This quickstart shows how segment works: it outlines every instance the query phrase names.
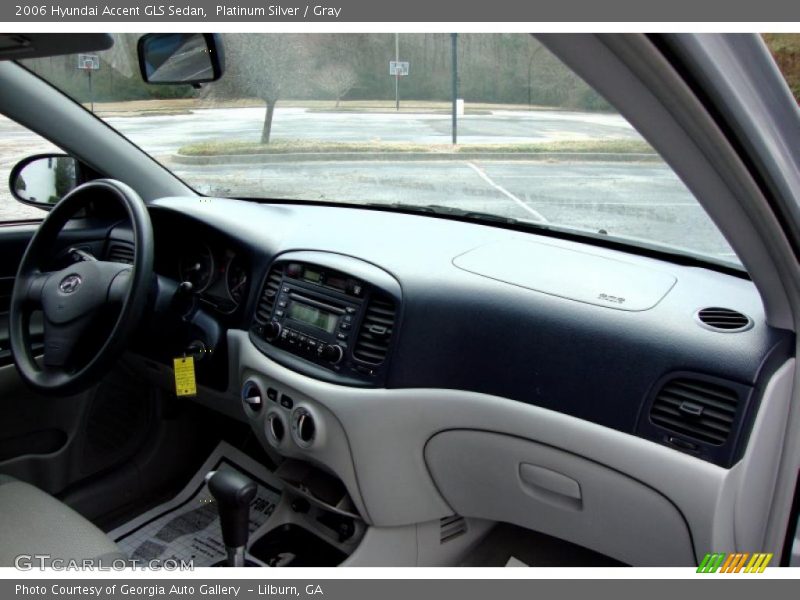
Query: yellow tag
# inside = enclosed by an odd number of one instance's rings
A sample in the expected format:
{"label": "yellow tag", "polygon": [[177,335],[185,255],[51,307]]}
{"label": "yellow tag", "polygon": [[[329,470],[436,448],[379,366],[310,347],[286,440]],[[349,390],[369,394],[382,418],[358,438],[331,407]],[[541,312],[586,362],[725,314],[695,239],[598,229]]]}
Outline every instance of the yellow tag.
{"label": "yellow tag", "polygon": [[195,376],[194,363],[193,357],[187,357],[174,358],[174,369],[176,396],[193,396],[197,393]]}

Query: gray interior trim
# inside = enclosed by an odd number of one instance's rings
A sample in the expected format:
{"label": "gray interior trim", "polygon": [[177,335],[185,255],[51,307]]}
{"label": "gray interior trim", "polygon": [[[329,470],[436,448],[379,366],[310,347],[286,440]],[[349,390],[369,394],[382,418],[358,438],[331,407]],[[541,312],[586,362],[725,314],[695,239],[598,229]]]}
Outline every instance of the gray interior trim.
{"label": "gray interior trim", "polygon": [[[640,566],[679,566],[696,564],[691,536],[682,515],[664,495],[618,472],[576,455],[517,437],[484,431],[454,430],[439,433],[428,442],[425,451],[426,460],[439,490],[459,514],[513,523],[587,547],[629,564]],[[531,467],[538,471],[532,478]]]}
{"label": "gray interior trim", "polygon": [[773,377],[764,392],[757,420],[754,425],[748,450],[743,460],[733,468],[741,471],[741,479],[736,494],[734,513],[735,545],[737,550],[756,549],[765,548],[765,536],[767,520],[776,482],[779,463],[792,394],[793,378],[795,359],[789,359]]}
{"label": "gray interior trim", "polygon": [[417,565],[417,537],[415,524],[399,527],[369,527],[366,532],[358,548],[339,566],[350,567],[384,567],[388,565],[400,567]]}
{"label": "gray interior trim", "polygon": [[468,554],[492,529],[496,525],[493,521],[465,518],[465,532],[459,536],[443,541],[441,537],[442,529],[442,524],[439,520],[418,524],[416,528],[417,532],[417,566],[435,567],[440,566],[456,566],[462,563]]}
{"label": "gray interior trim", "polygon": [[795,362],[794,386],[786,420],[782,425],[784,432],[783,444],[780,450],[777,478],[771,500],[769,515],[766,525],[765,546],[769,548],[782,548],[786,536],[791,534],[787,530],[789,526],[789,521],[796,488],[797,479],[800,474],[800,418],[800,404],[796,390],[800,389],[800,373]]}
{"label": "gray interior trim", "polygon": [[252,345],[246,332],[231,330],[228,335],[229,347],[236,347],[240,362],[240,382],[255,372],[287,385],[329,409],[346,430],[360,492],[374,525],[388,527],[434,520],[455,512],[441,496],[430,476],[423,455],[424,446],[435,433],[455,428],[494,431],[532,440],[585,457],[629,476],[659,491],[669,498],[684,515],[693,535],[696,552],[703,552],[733,538],[730,523],[725,526],[730,535],[721,535],[715,531],[714,515],[728,470],[640,438],[538,407],[489,395],[456,390],[436,389],[352,389],[317,381],[285,368],[264,356]]}
{"label": "gray interior trim", "polygon": [[0,547],[0,566],[9,567],[14,566],[15,558],[20,555],[49,555],[49,559],[73,560],[80,559],[102,559],[108,561],[125,558],[113,542],[101,531],[65,504],[28,483],[13,480],[0,486],[0,528],[4,542]]}
{"label": "gray interior trim", "polygon": [[145,201],[151,201],[166,195],[195,195],[191,189],[128,140],[115,132],[101,120],[62,94],[54,91],[49,85],[15,63],[3,60],[0,64],[0,103],[5,115],[63,148],[68,148],[70,153],[104,175],[121,181],[134,188]]}
{"label": "gray interior trim", "polygon": [[[664,495],[683,516],[690,530],[696,557],[710,551],[753,551],[753,534],[748,528],[736,531],[735,510],[762,510],[764,498],[771,498],[771,488],[759,488],[763,475],[758,467],[774,461],[770,448],[775,442],[770,433],[788,402],[791,389],[787,383],[794,368],[794,360],[784,363],[767,386],[755,424],[755,433],[766,442],[751,444],[739,466],[728,470],[655,443],[546,409],[485,394],[447,389],[352,389],[316,380],[282,367],[259,352],[244,331],[229,330],[227,339],[237,358],[239,383],[257,373],[283,385],[331,412],[345,432],[360,496],[373,524],[382,529],[430,521],[459,512],[442,495],[430,475],[424,457],[425,444],[438,433],[452,429],[477,430],[505,434],[588,459],[599,466],[621,473]],[[779,551],[779,546],[765,545],[755,550]],[[324,453],[314,458],[326,462]]]}
{"label": "gray interior trim", "polygon": [[476,519],[467,519],[467,533],[442,544],[440,537],[440,524],[438,520],[412,525],[393,527],[369,527],[358,547],[341,566],[348,567],[424,566],[428,567],[445,566],[458,566],[468,554],[492,529],[494,522]]}

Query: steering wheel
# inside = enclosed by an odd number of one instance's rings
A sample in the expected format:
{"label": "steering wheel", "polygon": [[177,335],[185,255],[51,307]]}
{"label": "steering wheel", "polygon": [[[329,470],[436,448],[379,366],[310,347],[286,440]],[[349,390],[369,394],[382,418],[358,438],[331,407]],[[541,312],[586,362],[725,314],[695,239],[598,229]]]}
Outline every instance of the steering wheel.
{"label": "steering wheel", "polygon": [[[143,317],[153,277],[153,236],[152,225],[144,202],[133,189],[119,181],[99,178],[74,189],[54,206],[31,239],[20,263],[10,301],[9,334],[13,358],[20,376],[31,388],[42,393],[62,395],[77,393],[97,382],[124,350],[131,332]],[[124,207],[132,228],[135,248],[133,264],[96,260],[88,254],[84,260],[57,271],[45,270],[54,257],[58,235],[70,218],[93,201],[117,201]],[[36,309],[43,312],[44,354],[41,367],[33,355],[29,331],[30,316]],[[101,316],[114,323],[108,334],[98,332]]]}

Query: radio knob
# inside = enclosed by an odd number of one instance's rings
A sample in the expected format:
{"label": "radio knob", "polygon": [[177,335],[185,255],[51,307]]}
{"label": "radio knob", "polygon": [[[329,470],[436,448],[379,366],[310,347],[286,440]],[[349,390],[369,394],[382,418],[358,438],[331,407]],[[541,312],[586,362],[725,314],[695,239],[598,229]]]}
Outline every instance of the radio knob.
{"label": "radio knob", "polygon": [[344,353],[342,347],[336,344],[330,344],[323,347],[320,355],[322,359],[332,364],[338,364],[342,360]]}
{"label": "radio knob", "polygon": [[271,321],[265,325],[264,330],[264,337],[268,342],[272,342],[276,340],[279,336],[281,332],[281,325],[275,321]]}

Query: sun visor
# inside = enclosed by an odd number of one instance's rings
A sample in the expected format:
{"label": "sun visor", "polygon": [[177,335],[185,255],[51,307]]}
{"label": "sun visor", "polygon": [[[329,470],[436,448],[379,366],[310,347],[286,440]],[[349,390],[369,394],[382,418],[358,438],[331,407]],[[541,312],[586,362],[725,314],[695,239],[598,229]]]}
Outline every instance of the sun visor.
{"label": "sun visor", "polygon": [[101,51],[111,48],[114,42],[113,38],[110,34],[102,33],[63,34],[45,33],[28,33],[24,34],[6,33],[0,33],[0,60],[18,60],[51,56]]}

